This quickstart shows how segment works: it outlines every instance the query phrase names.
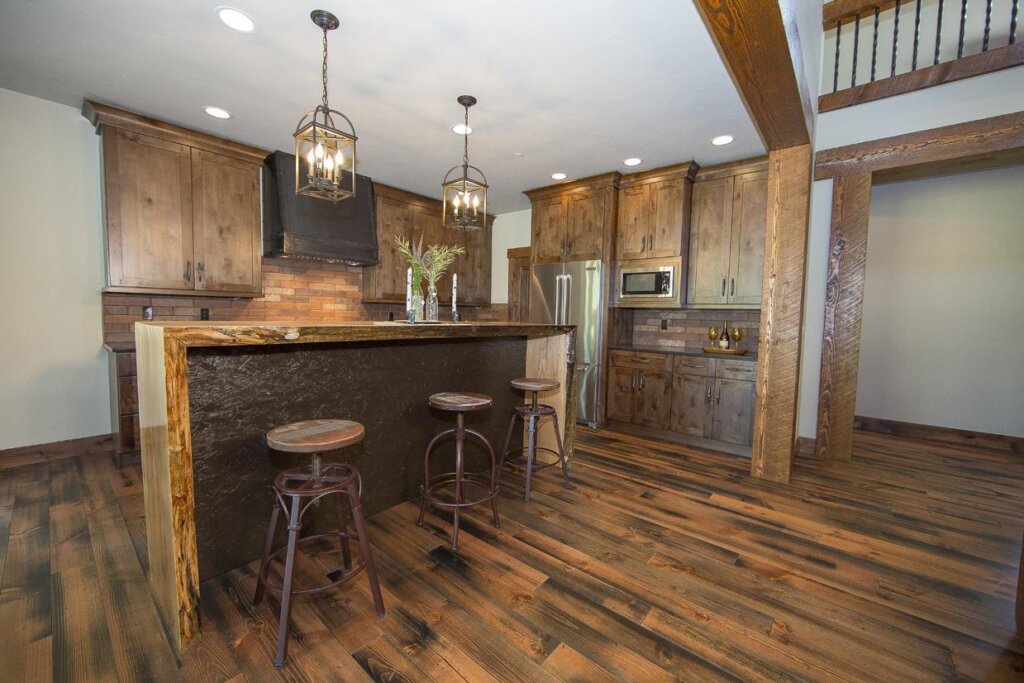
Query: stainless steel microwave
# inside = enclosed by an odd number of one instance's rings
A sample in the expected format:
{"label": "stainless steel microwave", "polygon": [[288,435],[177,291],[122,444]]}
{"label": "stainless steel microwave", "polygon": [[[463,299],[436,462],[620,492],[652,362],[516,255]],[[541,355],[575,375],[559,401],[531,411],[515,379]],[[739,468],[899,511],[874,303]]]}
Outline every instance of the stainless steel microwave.
{"label": "stainless steel microwave", "polygon": [[631,308],[677,308],[681,306],[681,298],[682,258],[673,259],[652,259],[620,262],[617,272],[616,293],[619,307]]}

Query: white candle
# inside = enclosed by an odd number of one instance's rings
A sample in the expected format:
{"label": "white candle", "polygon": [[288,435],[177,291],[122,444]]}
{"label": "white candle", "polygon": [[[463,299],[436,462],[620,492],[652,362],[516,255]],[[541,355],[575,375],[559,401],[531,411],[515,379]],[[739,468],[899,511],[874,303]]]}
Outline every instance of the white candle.
{"label": "white candle", "polygon": [[406,305],[405,309],[407,313],[412,307],[412,268],[410,267],[407,271],[407,282],[406,301]]}
{"label": "white candle", "polygon": [[452,310],[454,313],[457,309],[457,273],[453,274],[452,283]]}

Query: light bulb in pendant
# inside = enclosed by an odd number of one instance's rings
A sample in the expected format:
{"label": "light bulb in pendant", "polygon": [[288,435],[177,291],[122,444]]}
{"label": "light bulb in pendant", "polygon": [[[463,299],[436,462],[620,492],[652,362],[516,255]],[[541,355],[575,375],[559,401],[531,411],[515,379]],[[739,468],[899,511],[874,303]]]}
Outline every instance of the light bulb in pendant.
{"label": "light bulb in pendant", "polygon": [[324,149],[322,143],[317,143],[315,150],[315,156],[318,160],[324,158]]}
{"label": "light bulb in pendant", "polygon": [[332,174],[334,167],[334,161],[329,155],[325,160],[325,164],[324,164],[327,174]]}
{"label": "light bulb in pendant", "polygon": [[339,170],[343,167],[344,163],[344,157],[340,148],[335,155],[335,165]]}

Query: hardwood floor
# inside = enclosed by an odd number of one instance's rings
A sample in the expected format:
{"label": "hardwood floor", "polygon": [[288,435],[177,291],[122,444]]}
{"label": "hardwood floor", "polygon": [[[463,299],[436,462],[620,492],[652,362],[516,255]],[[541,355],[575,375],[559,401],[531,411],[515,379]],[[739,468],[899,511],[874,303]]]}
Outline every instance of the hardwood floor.
{"label": "hardwood floor", "polygon": [[[250,606],[256,568],[250,565],[202,584],[203,636],[178,659],[168,647],[146,584],[140,471],[136,465],[117,471],[107,457],[82,457],[0,471],[0,680],[386,680],[391,681],[840,680],[855,681],[1024,680],[1024,641],[1014,633],[1014,600],[1024,514],[1024,460],[1018,455],[857,432],[852,463],[826,464],[798,458],[791,486],[750,479],[746,460],[631,436],[581,431],[572,472],[575,489],[563,491],[553,468],[536,477],[532,503],[522,503],[518,474],[507,474],[501,499],[502,527],[494,530],[482,508],[467,516],[458,559],[445,550],[449,525],[439,515],[417,528],[415,504],[406,503],[373,517],[369,525],[389,616],[378,621],[362,575],[336,593],[295,602],[289,664],[279,673],[272,668],[277,601]],[[335,550],[324,547],[302,565],[301,580],[314,581],[339,565]],[[253,523],[265,524],[261,509]]]}

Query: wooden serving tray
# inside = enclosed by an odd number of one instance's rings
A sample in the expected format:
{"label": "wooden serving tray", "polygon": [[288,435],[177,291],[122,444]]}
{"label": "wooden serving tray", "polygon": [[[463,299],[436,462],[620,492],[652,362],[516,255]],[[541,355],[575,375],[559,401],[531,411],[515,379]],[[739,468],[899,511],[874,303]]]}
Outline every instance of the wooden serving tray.
{"label": "wooden serving tray", "polygon": [[738,349],[739,348],[723,349],[715,347],[703,347],[703,351],[707,353],[729,355],[746,355],[748,351],[746,348]]}

